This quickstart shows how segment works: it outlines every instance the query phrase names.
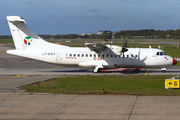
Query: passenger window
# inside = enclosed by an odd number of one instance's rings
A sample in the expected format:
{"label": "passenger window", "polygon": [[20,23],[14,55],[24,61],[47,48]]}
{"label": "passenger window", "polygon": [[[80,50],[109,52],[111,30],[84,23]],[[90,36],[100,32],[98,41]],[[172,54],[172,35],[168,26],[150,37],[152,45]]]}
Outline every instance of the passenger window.
{"label": "passenger window", "polygon": [[96,54],[94,54],[94,57],[96,57]]}
{"label": "passenger window", "polygon": [[81,54],[78,54],[78,58],[80,55]]}
{"label": "passenger window", "polygon": [[70,54],[70,58],[72,55],[73,54]]}
{"label": "passenger window", "polygon": [[117,57],[117,55],[114,55],[114,57]]}
{"label": "passenger window", "polygon": [[90,57],[92,57],[92,54],[90,54]]}
{"label": "passenger window", "polygon": [[108,54],[105,56],[108,57]]}
{"label": "passenger window", "polygon": [[84,57],[84,54],[82,54],[82,57]]}
{"label": "passenger window", "polygon": [[88,54],[86,54],[86,57],[88,57]]}
{"label": "passenger window", "polygon": [[159,53],[158,51],[156,55],[159,55]]}
{"label": "passenger window", "polygon": [[127,58],[129,58],[129,55],[127,55]]}
{"label": "passenger window", "polygon": [[110,56],[113,57],[113,55]]}
{"label": "passenger window", "polygon": [[74,57],[76,57],[76,54],[74,54]]}
{"label": "passenger window", "polygon": [[120,55],[117,56],[120,57]]}
{"label": "passenger window", "polygon": [[102,56],[104,59],[104,54]]}
{"label": "passenger window", "polygon": [[98,57],[100,57],[100,54],[98,54]]}
{"label": "passenger window", "polygon": [[135,58],[137,58],[137,55],[135,55]]}

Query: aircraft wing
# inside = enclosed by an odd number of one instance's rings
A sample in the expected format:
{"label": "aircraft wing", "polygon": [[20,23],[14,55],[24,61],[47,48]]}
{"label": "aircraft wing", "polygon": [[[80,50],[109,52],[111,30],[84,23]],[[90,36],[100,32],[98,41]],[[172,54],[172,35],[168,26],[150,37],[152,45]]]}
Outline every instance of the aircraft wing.
{"label": "aircraft wing", "polygon": [[99,52],[99,54],[102,50],[103,52],[106,47],[107,49],[107,46],[102,44],[90,43],[85,43],[86,48],[87,47],[92,51]]}

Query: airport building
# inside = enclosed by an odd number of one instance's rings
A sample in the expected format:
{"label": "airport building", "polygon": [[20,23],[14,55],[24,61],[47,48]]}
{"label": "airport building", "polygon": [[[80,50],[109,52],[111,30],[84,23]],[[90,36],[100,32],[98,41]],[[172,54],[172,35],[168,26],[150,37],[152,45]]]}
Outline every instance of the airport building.
{"label": "airport building", "polygon": [[107,33],[110,34],[112,32],[108,30],[103,30],[105,31],[100,31],[99,30],[98,35],[102,35]]}

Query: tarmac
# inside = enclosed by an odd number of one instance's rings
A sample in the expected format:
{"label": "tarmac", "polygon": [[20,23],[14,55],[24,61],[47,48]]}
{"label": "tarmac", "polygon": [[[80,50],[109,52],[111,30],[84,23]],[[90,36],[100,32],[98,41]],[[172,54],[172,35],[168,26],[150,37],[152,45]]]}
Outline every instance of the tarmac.
{"label": "tarmac", "polygon": [[170,96],[172,97],[164,96],[146,96],[112,95],[1,95],[0,104],[0,119],[30,119],[34,120],[39,119],[55,119],[72,120],[81,119],[94,120],[98,119],[107,120],[152,120],[178,120],[180,115],[179,116],[180,106],[180,96]]}
{"label": "tarmac", "polygon": [[[8,49],[13,49],[11,45],[0,45],[0,119],[14,119],[12,120],[27,119],[35,120],[44,119],[50,119],[54,120],[58,119],[69,120],[77,120],[81,119],[94,120],[98,119],[99,120],[113,120],[115,119],[124,120],[178,120],[180,117],[180,96],[145,96],[123,95],[68,95],[43,93],[29,93],[25,90],[20,89],[19,86],[30,84],[34,82],[47,80],[52,78],[79,75],[107,75],[119,74],[124,75],[134,74],[135,75],[148,73],[150,75],[159,74],[163,74],[156,69],[146,70],[148,69],[143,69],[140,71],[134,73],[128,72],[125,73],[121,71],[117,72],[111,71],[94,74],[91,70],[82,68],[75,68],[59,66],[53,65],[15,56],[8,55],[5,51]],[[180,72],[179,67],[175,66],[168,69],[167,70],[166,74],[179,75]]]}

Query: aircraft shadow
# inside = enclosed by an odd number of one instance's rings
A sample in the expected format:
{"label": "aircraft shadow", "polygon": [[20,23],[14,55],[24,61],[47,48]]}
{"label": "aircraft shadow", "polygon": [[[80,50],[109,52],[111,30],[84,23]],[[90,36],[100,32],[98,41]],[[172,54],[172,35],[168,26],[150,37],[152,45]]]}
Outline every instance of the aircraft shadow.
{"label": "aircraft shadow", "polygon": [[[175,73],[179,72],[180,74],[180,70],[168,71],[168,70],[163,74],[170,73]],[[151,71],[148,73],[162,73],[162,71]]]}
{"label": "aircraft shadow", "polygon": [[124,70],[125,71],[102,71],[98,73],[117,73],[130,74],[139,74],[140,72],[141,71],[137,72],[128,72]]}
{"label": "aircraft shadow", "polygon": [[[133,70],[134,71],[129,71],[129,69],[125,70],[114,70],[108,71],[102,70],[96,74],[103,73],[115,73],[130,74],[136,74],[140,73],[141,70],[137,69]],[[44,71],[42,72],[54,72],[65,73],[63,72],[70,73],[80,73],[78,72],[85,73],[93,73],[92,70],[93,69],[80,69],[76,70],[58,70]]]}

